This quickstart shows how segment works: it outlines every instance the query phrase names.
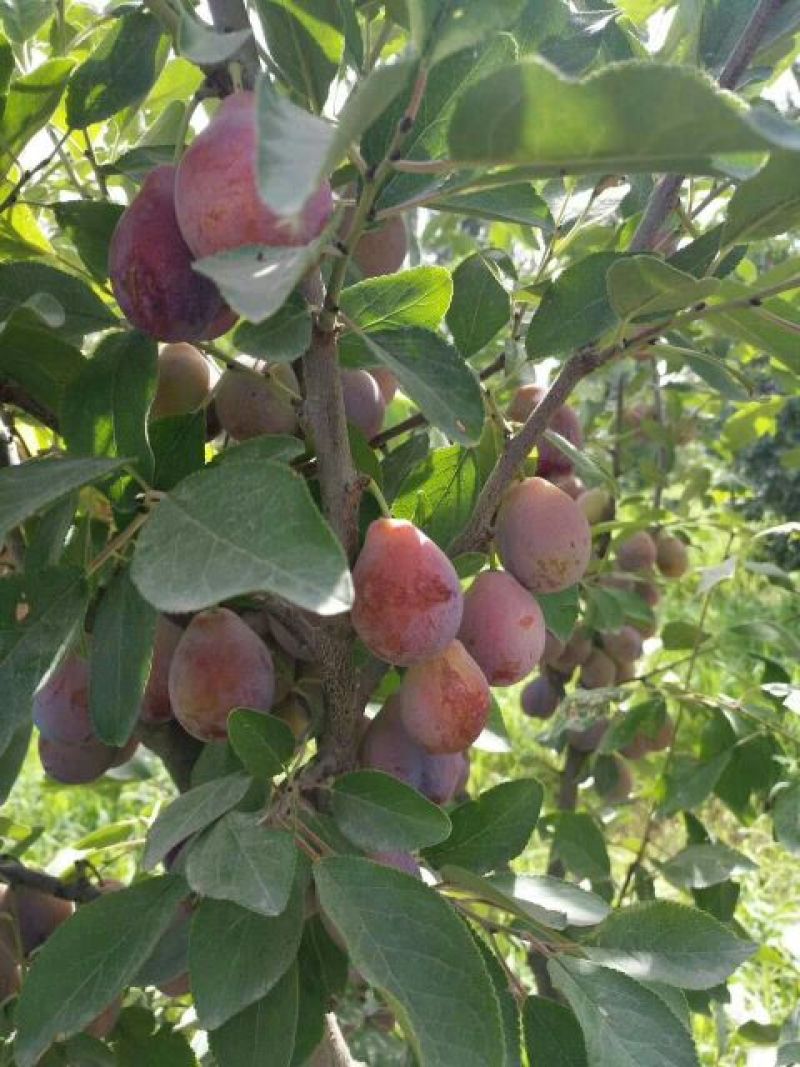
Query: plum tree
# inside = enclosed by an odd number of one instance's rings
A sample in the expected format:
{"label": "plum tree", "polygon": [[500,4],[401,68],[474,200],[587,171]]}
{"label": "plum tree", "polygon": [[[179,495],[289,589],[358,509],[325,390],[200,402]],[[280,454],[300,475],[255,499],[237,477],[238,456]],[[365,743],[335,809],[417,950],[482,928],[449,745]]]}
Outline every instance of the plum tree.
{"label": "plum tree", "polygon": [[222,607],[201,612],[194,617],[184,632],[173,655],[168,681],[170,700],[175,717],[188,732],[203,741],[224,740],[227,736],[227,717],[232,709],[240,706],[267,713],[272,706],[275,688],[275,677],[273,663],[269,650],[262,640],[231,610]]}
{"label": "plum tree", "polygon": [[119,749],[106,745],[94,737],[76,744],[70,744],[52,740],[41,734],[38,743],[39,757],[46,774],[55,781],[67,785],[79,785],[88,784],[96,780],[112,767],[119,754]]}
{"label": "plum tree", "polygon": [[356,426],[368,440],[375,436],[380,430],[384,420],[386,405],[380,385],[376,378],[366,370],[356,369],[344,369],[341,374],[345,413],[349,422]]}
{"label": "plum tree", "polygon": [[203,257],[245,245],[294,246],[308,243],[322,231],[332,212],[331,186],[326,181],[312,194],[296,218],[281,217],[266,206],[258,191],[256,150],[258,141],[255,97],[251,91],[241,91],[226,98],[205,130],[196,137],[182,157],[176,174],[174,201],[178,224],[185,241],[195,256]]}
{"label": "plum tree", "polygon": [[154,723],[169,721],[173,716],[169,695],[168,680],[169,670],[174,653],[183,634],[183,630],[164,615],[159,615],[156,626],[151,665],[140,708],[140,717],[143,722]]}
{"label": "plum tree", "polygon": [[439,655],[413,665],[406,671],[399,693],[402,720],[410,736],[432,754],[463,752],[476,740],[486,724],[491,706],[491,698],[488,682],[479,667],[458,640],[453,640]]}
{"label": "plum tree", "polygon": [[89,711],[89,666],[87,660],[75,653],[70,653],[56,669],[45,684],[35,694],[33,702],[33,719],[41,734],[50,741],[65,744],[78,744],[92,739],[93,731]]}
{"label": "plum tree", "polygon": [[491,686],[508,686],[520,681],[530,673],[539,661],[544,650],[545,634],[544,616],[536,600],[512,575],[501,571],[485,571],[476,577],[465,596],[462,620],[458,635],[459,639],[483,672]]}
{"label": "plum tree", "polygon": [[222,428],[235,440],[240,441],[267,434],[294,434],[298,425],[298,416],[293,400],[299,393],[299,384],[292,368],[285,363],[267,367],[261,363],[258,374],[247,370],[229,369],[223,374],[215,393],[215,408]]}
{"label": "plum tree", "polygon": [[617,664],[638,659],[642,652],[642,636],[633,626],[623,626],[619,630],[603,633],[600,638],[603,649]]}
{"label": "plum tree", "polygon": [[680,538],[662,533],[658,538],[656,544],[656,564],[658,569],[663,576],[669,578],[681,578],[689,568],[689,559],[687,546]]}
{"label": "plum tree", "polygon": [[396,377],[388,368],[380,367],[371,368],[369,372],[377,382],[384,400],[384,403],[388,406],[393,400],[398,388],[398,381]]}
{"label": "plum tree", "polygon": [[[573,462],[555,445],[543,439],[539,443],[537,474],[544,478],[561,475],[570,475],[573,470]],[[525,384],[518,389],[507,410],[508,417],[517,422],[525,422],[539,404],[547,391],[543,387],[533,384]],[[563,437],[577,448],[583,447],[583,432],[577,413],[570,406],[562,405],[555,412],[548,422],[549,429]]]}
{"label": "plum tree", "polygon": [[591,553],[591,530],[584,513],[565,493],[542,478],[534,477],[518,483],[505,494],[498,512],[495,529],[495,543],[503,565],[520,583],[533,593],[550,593],[560,591],[576,583],[586,571]]}
{"label": "plum tree", "polygon": [[618,565],[625,571],[640,572],[652,570],[656,562],[656,545],[650,534],[645,531],[638,531],[621,542],[616,547],[616,557]]}
{"label": "plum tree", "polygon": [[206,402],[220,376],[217,367],[200,352],[195,346],[185,342],[174,342],[164,346],[159,355],[156,393],[150,411],[151,419],[191,413]]}
{"label": "plum tree", "polygon": [[237,318],[225,305],[214,283],[192,269],[192,255],[178,228],[174,205],[175,167],[165,165],[156,168],[148,174],[138,194],[122,215],[112,235],[109,250],[109,273],[115,297],[126,317],[133,326],[156,339],[164,341],[189,341],[214,338],[230,329]]}
{"label": "plum tree", "polygon": [[395,215],[383,223],[365,232],[360,238],[353,253],[353,257],[364,278],[393,274],[401,268],[408,251],[408,237],[406,227],[402,216]]}
{"label": "plum tree", "polygon": [[589,689],[596,689],[612,686],[615,682],[617,674],[617,668],[613,659],[599,648],[594,648],[589,656],[580,668],[580,682],[583,687]]}
{"label": "plum tree", "polygon": [[545,671],[526,685],[522,691],[520,699],[522,711],[527,717],[542,719],[549,719],[556,711],[564,695],[564,686],[558,675],[554,675],[549,671]]}
{"label": "plum tree", "polygon": [[463,595],[457,573],[444,552],[420,530],[407,520],[381,518],[370,524],[362,550],[353,569],[355,600],[351,614],[352,624],[360,638],[373,654],[390,663],[405,666],[437,655],[445,650],[458,632],[463,612]]}

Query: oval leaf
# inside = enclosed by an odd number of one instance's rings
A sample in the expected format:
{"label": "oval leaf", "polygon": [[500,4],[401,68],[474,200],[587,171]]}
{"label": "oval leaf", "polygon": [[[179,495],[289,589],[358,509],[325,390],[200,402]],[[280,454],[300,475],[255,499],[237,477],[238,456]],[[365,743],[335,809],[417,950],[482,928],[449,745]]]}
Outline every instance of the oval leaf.
{"label": "oval leaf", "polygon": [[441,842],[449,836],[451,825],[447,814],[415,790],[388,774],[371,770],[354,771],[339,778],[333,786],[332,801],[333,815],[340,828],[351,841],[366,849],[378,851],[411,851]]}

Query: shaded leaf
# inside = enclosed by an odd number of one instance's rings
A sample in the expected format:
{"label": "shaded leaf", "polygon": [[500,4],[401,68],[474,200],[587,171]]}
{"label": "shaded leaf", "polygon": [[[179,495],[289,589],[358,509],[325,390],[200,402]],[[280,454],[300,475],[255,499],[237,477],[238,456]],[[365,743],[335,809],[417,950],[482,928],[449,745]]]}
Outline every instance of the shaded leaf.
{"label": "shaded leaf", "polygon": [[371,770],[360,770],[339,777],[334,784],[331,798],[333,816],[343,833],[362,848],[377,851],[411,851],[438,843],[448,837],[451,827],[447,814],[412,788],[390,775]]}

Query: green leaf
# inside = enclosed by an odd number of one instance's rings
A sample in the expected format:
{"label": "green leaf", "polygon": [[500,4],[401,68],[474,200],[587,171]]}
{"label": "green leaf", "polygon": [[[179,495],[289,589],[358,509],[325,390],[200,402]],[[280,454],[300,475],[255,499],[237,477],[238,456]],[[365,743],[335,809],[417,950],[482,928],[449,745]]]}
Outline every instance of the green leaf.
{"label": "green leaf", "polygon": [[205,65],[221,63],[234,57],[241,48],[253,38],[252,30],[248,28],[226,32],[218,32],[211,27],[184,11],[181,15],[178,27],[176,45],[179,53],[198,64]]}
{"label": "green leaf", "polygon": [[252,356],[280,363],[290,362],[304,354],[310,344],[312,329],[311,314],[304,299],[297,293],[292,293],[281,309],[258,325],[243,321],[238,324],[232,335],[233,343],[238,350]]}
{"label": "green leaf", "polygon": [[515,901],[523,911],[529,905],[561,912],[565,918],[565,924],[574,927],[594,926],[605,919],[609,912],[609,905],[596,894],[557,878],[545,875],[518,875],[511,873],[501,873],[490,876],[487,880],[490,885]]}
{"label": "green leaf", "polygon": [[721,281],[716,278],[698,278],[677,269],[657,257],[645,255],[636,255],[615,261],[608,269],[607,282],[611,305],[619,318],[624,320],[639,321],[651,316],[677,311],[704,300],[718,290]]}
{"label": "green leaf", "polygon": [[430,60],[431,66],[453,54],[485,40],[495,31],[506,27],[522,14],[523,0],[496,0],[490,5],[477,5],[467,0],[460,3],[449,5],[447,16],[437,24],[436,37]]}
{"label": "green leaf", "polygon": [[46,294],[56,300],[64,312],[64,322],[59,327],[59,335],[65,341],[80,342],[85,334],[106,329],[117,322],[116,318],[86,283],[75,276],[38,261],[14,261],[0,264],[0,321],[7,318],[17,308],[36,295]]}
{"label": "green leaf", "polygon": [[141,699],[149,675],[157,616],[153,608],[143,600],[130,580],[129,568],[124,568],[114,576],[101,600],[95,617],[90,665],[90,713],[95,732],[99,738],[107,744],[121,747],[129,740],[138,719]]}
{"label": "green leaf", "polygon": [[657,994],[630,978],[585,961],[561,956],[549,962],[548,969],[555,986],[565,997],[579,1020],[585,1039],[589,1067],[698,1067],[698,1060],[691,1037],[679,1019]]}
{"label": "green leaf", "polygon": [[150,827],[142,861],[145,870],[153,869],[175,847],[197,832],[204,829],[234,807],[242,800],[250,786],[250,776],[240,772],[211,780],[180,795],[162,811]]}
{"label": "green leaf", "polygon": [[[494,72],[461,95],[447,131],[451,158],[463,163],[526,164],[532,176],[555,176],[559,174],[673,172],[687,174],[714,174],[724,163],[755,167],[774,146],[796,151],[800,146],[799,133],[775,113],[745,108],[731,95],[720,92],[706,76],[689,67],[636,61],[619,62],[581,81],[568,80],[540,60],[529,59]],[[675,114],[686,120],[676,125]]]}
{"label": "green leaf", "polygon": [[689,757],[679,756],[675,758],[666,783],[666,794],[660,809],[665,817],[683,810],[691,810],[700,806],[711,793],[732,758],[733,749],[729,749],[710,759],[696,760]]}
{"label": "green leaf", "polygon": [[349,609],[352,603],[352,583],[342,547],[314,505],[304,481],[280,463],[247,458],[234,465],[221,464],[191,475],[162,500],[140,536],[132,567],[132,577],[143,596],[161,611],[183,612],[203,609],[236,595],[267,590],[319,614],[335,614]]}
{"label": "green leaf", "polygon": [[158,73],[156,61],[162,32],[161,24],[152,14],[142,11],[129,11],[117,18],[92,53],[73,73],[66,95],[66,118],[69,127],[82,129],[108,118],[143,99],[155,82]]}
{"label": "green leaf", "polygon": [[224,465],[228,469],[239,463],[245,463],[271,461],[286,463],[304,454],[305,448],[303,444],[297,437],[277,434],[257,437],[227,447],[213,458],[212,462],[214,466]]}
{"label": "green leaf", "polygon": [[376,361],[390,369],[397,377],[403,392],[414,401],[431,424],[442,430],[451,440],[466,445],[474,445],[480,440],[485,418],[482,397],[477,377],[452,346],[436,334],[416,327],[399,331],[361,335]]}
{"label": "green leaf", "polygon": [[0,117],[0,163],[4,171],[10,161],[8,153],[17,155],[50,118],[58,105],[74,65],[73,59],[53,59],[43,63],[30,73],[14,80],[5,99],[5,106]]}
{"label": "green leaf", "polygon": [[295,739],[290,727],[281,719],[256,711],[240,708],[232,711],[228,720],[228,741],[244,766],[253,777],[260,779],[268,779],[285,771],[294,753]]}
{"label": "green leaf", "polygon": [[83,369],[86,362],[78,349],[63,341],[55,332],[32,325],[28,319],[23,319],[23,313],[15,313],[0,334],[0,373],[23,388],[34,400],[55,416],[60,409],[67,386]]}
{"label": "green leaf", "polygon": [[593,882],[604,882],[610,878],[610,864],[604,837],[593,818],[586,813],[562,812],[557,815],[556,827],[552,845],[552,853],[554,858],[560,859],[564,866],[579,878],[587,878]]}
{"label": "green leaf", "polygon": [[[124,209],[121,205],[105,201],[71,200],[55,204],[54,215],[59,228],[71,241],[86,267],[98,281],[103,282],[108,278],[108,261],[110,240],[114,229]],[[67,305],[67,312],[72,309]]]}
{"label": "green leaf", "polygon": [[683,849],[660,866],[661,872],[665,878],[678,888],[705,888],[725,882],[732,876],[752,872],[758,869],[756,864],[739,851],[720,844],[692,844]]}
{"label": "green leaf", "polygon": [[[0,34],[0,94],[5,95],[8,89],[11,77],[15,68],[15,61],[12,48],[8,40],[4,35]],[[2,8],[0,8],[0,21],[3,20]]]}
{"label": "green leaf", "polygon": [[[54,0],[1,0],[0,5],[0,23],[11,41],[20,44],[32,37],[52,15],[55,7]],[[0,82],[0,92],[4,88]]]}
{"label": "green leaf", "polygon": [[262,915],[271,916],[280,914],[287,906],[294,876],[298,853],[291,834],[283,831],[270,830],[261,825],[259,814],[233,811],[224,816],[192,845],[187,858],[186,877],[193,890],[204,896],[231,901]]}
{"label": "green leaf", "polygon": [[521,1067],[520,1032],[520,1015],[514,995],[509,987],[509,980],[495,952],[491,949],[469,924],[468,928],[479,951],[490,979],[499,1005],[504,1034],[504,1067]]}
{"label": "green leaf", "polygon": [[553,232],[553,222],[548,205],[539,195],[531,183],[520,182],[492,188],[462,193],[455,191],[449,194],[446,186],[442,191],[442,197],[426,205],[429,211],[453,212],[458,215],[508,223],[537,228],[546,233]]}
{"label": "green leaf", "polygon": [[547,356],[564,354],[592,341],[617,325],[618,319],[610,303],[606,279],[609,268],[620,258],[615,252],[597,252],[587,256],[568,267],[558,278],[547,286],[531,321],[526,338],[526,351],[532,359],[538,360]]}
{"label": "green leaf", "polygon": [[761,171],[736,189],[728,204],[722,239],[726,247],[738,242],[758,240],[787,233],[794,229],[800,219],[800,183],[794,154],[787,152],[775,152]]}
{"label": "green leaf", "polygon": [[534,900],[526,900],[520,899],[498,886],[493,879],[458,866],[446,864],[441,869],[440,873],[443,881],[459,890],[465,890],[470,897],[482,900],[496,908],[500,908],[522,919],[524,925],[541,934],[547,930],[564,930],[568,925],[565,913],[541,905]]}
{"label": "green leaf", "polygon": [[231,902],[206,899],[201,902],[192,919],[189,950],[193,994],[199,1021],[207,1029],[214,1030],[265,996],[276,984],[296,957],[303,929],[305,890],[305,875],[301,878],[298,872],[295,887],[283,912],[276,917],[265,917]]}
{"label": "green leaf", "polygon": [[154,461],[147,434],[146,417],[155,391],[157,360],[157,347],[154,341],[137,332],[113,333],[103,339],[80,373],[67,387],[62,410],[62,432],[71,451],[84,454],[126,457],[134,461],[141,475],[148,480],[152,476]]}
{"label": "green leaf", "polygon": [[704,912],[668,901],[654,901],[615,911],[594,933],[591,944],[584,950],[590,960],[621,971],[633,978],[694,990],[709,989],[726,981],[735,970],[756,951],[757,946],[736,936],[725,926]]}
{"label": "green leaf", "polygon": [[321,112],[344,51],[344,41],[340,10],[336,0],[305,0],[304,4],[295,0],[258,0],[256,7],[272,58],[290,87],[309,103],[314,111]]}
{"label": "green leaf", "polygon": [[671,621],[664,626],[661,634],[663,646],[668,651],[692,649],[702,644],[709,639],[709,635],[705,633],[695,624],[687,620],[676,619]]}
{"label": "green leaf", "polygon": [[0,541],[5,540],[11,531],[27,519],[67,496],[74,490],[90,483],[101,480],[121,467],[122,460],[60,457],[33,459],[21,465],[0,469]]}
{"label": "green leaf", "polygon": [[22,722],[13,733],[8,743],[0,755],[0,805],[5,803],[20,773],[28,752],[32,733],[32,724],[28,722]]}
{"label": "green leaf", "polygon": [[496,267],[488,253],[478,251],[462,261],[453,273],[453,299],[447,314],[447,323],[457,348],[464,358],[471,357],[488,345],[502,329],[508,326],[511,314],[511,297],[503,285]]}
{"label": "green leaf", "polygon": [[209,1044],[219,1067],[257,1067],[269,1063],[270,1067],[290,1067],[294,1050],[299,1004],[299,987],[297,966],[292,966],[269,993],[209,1035]]}
{"label": "green leaf", "polygon": [[364,849],[376,851],[412,851],[444,841],[450,833],[451,823],[446,813],[415,790],[392,776],[379,771],[360,770],[339,777],[334,784],[331,798],[333,815],[340,829],[352,841]]}
{"label": "green leaf", "polygon": [[461,866],[478,871],[485,871],[500,867],[509,862],[524,850],[537,823],[543,797],[543,787],[533,778],[523,779],[502,783],[484,792],[476,799],[461,804],[450,813],[452,833],[446,842],[427,851],[426,855],[437,869],[446,864]]}
{"label": "green leaf", "polygon": [[103,1010],[131,981],[173,919],[176,907],[185,894],[185,884],[177,877],[165,876],[140,882],[131,887],[105,895],[79,909],[69,921],[56,929],[39,952],[24,985],[17,1009],[16,1061],[21,1067],[33,1067],[54,1039],[78,1033]]}
{"label": "green leaf", "polygon": [[569,1008],[553,1000],[538,996],[527,997],[523,1009],[523,1030],[530,1067],[588,1067],[584,1038],[576,1017]]}
{"label": "green leaf", "polygon": [[439,545],[445,548],[465,525],[473,510],[480,489],[474,453],[455,445],[430,451],[422,462],[405,477],[393,501],[392,513],[396,517],[411,520]]}
{"label": "green leaf", "polygon": [[773,812],[773,824],[776,838],[780,844],[794,855],[800,854],[800,783],[795,783],[779,791],[776,796]]}
{"label": "green leaf", "polygon": [[568,640],[574,628],[580,612],[579,593],[577,586],[572,586],[560,592],[551,594],[537,594],[536,598],[543,613],[547,630],[563,641]]}
{"label": "green leaf", "polygon": [[[759,351],[770,355],[795,374],[800,373],[800,358],[798,354],[797,335],[800,328],[800,310],[788,299],[775,297],[763,301],[762,305],[709,313],[703,320],[728,341],[732,338],[742,341]],[[729,278],[725,280],[718,295],[725,300],[749,299],[755,295],[749,287]]]}
{"label": "green leaf", "polygon": [[503,1029],[496,997],[480,955],[468,931],[435,891],[407,875],[360,858],[340,856],[321,860],[313,868],[321,906],[346,941],[354,966],[391,1001],[419,1061],[443,1067],[502,1067],[504,1055]]}
{"label": "green leaf", "polygon": [[153,487],[163,492],[168,492],[184,479],[204,466],[206,435],[206,412],[202,409],[191,414],[166,417],[153,420],[148,424],[148,436],[154,459]]}
{"label": "green leaf", "polygon": [[[450,306],[453,295],[453,278],[446,268],[434,266],[421,266],[389,275],[368,279],[346,288],[342,293],[340,303],[343,311],[358,327],[367,332],[400,330],[406,327],[418,327],[434,331],[438,327]],[[344,347],[347,352],[347,334]]]}

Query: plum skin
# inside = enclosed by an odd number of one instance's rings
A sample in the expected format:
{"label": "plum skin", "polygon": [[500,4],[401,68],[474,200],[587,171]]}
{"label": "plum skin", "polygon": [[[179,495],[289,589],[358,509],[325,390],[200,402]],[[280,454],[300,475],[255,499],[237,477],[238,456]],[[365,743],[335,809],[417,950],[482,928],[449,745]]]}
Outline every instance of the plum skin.
{"label": "plum skin", "polygon": [[223,428],[234,440],[241,441],[267,434],[293,434],[298,427],[298,419],[291,394],[299,394],[299,384],[292,368],[283,363],[265,369],[265,374],[251,373],[245,370],[226,370],[220,381],[215,394],[216,413]]}
{"label": "plum skin", "polygon": [[345,412],[347,419],[369,440],[380,432],[384,420],[386,405],[381,387],[377,379],[366,370],[354,369],[342,369],[341,380]]}
{"label": "plum skin", "polygon": [[187,414],[197,409],[208,400],[213,387],[219,379],[219,370],[197,348],[186,342],[174,342],[164,346],[159,356],[157,367],[158,373],[155,397],[150,410],[150,418],[160,418]]}
{"label": "plum skin", "polygon": [[544,616],[536,600],[512,575],[501,571],[485,571],[477,576],[465,596],[459,639],[482,670],[491,686],[509,686],[524,679],[540,660],[544,650],[545,638]]}
{"label": "plum skin", "polygon": [[41,734],[50,741],[62,744],[78,744],[89,740],[94,736],[89,711],[89,663],[73,652],[67,656],[35,694],[33,702],[33,719]]}

